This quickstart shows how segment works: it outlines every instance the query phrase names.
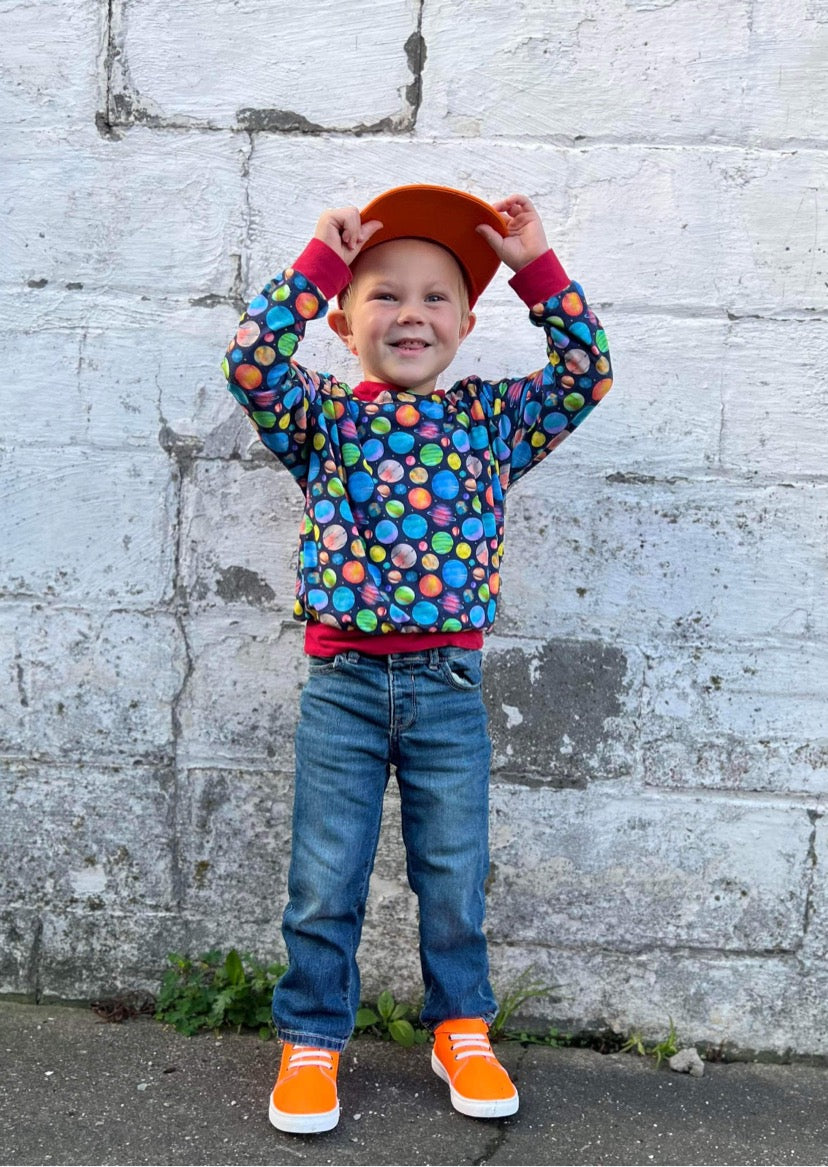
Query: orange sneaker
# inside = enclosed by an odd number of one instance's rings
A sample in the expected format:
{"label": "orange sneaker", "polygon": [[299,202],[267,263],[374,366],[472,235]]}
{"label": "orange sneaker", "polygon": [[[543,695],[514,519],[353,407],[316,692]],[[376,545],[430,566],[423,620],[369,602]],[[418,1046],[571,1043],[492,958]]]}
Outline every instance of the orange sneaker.
{"label": "orange sneaker", "polygon": [[339,1055],[336,1051],[285,1042],[277,1081],[270,1098],[269,1121],[279,1130],[294,1133],[314,1133],[334,1129],[339,1119],[339,1107],[336,1082]]}
{"label": "orange sneaker", "polygon": [[488,1027],[482,1019],[466,1018],[442,1022],[435,1030],[435,1042],[432,1050],[431,1063],[433,1071],[449,1085],[452,1104],[456,1110],[468,1116],[482,1118],[500,1117],[513,1114],[518,1110],[519,1100],[518,1094],[506,1071],[493,1053],[488,1038]]}

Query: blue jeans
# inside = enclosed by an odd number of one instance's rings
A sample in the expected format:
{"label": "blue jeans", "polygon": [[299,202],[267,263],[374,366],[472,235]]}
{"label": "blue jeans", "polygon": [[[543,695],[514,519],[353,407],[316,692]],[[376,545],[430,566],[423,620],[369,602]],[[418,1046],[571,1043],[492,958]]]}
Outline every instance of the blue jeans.
{"label": "blue jeans", "polygon": [[422,1022],[430,1028],[449,1018],[482,1017],[490,1023],[497,1009],[489,982],[484,920],[484,883],[488,870],[488,781],[491,750],[481,692],[481,652],[452,647],[374,657],[348,650],[331,659],[310,658],[310,677],[303,691],[296,741],[296,773],[288,902],[282,925],[290,965],[274,992],[273,1014],[282,1039],[341,1051],[350,1037],[361,996],[356,956],[380,828],[383,798],[392,763],[397,769],[408,880],[419,901],[420,958],[425,988]]}

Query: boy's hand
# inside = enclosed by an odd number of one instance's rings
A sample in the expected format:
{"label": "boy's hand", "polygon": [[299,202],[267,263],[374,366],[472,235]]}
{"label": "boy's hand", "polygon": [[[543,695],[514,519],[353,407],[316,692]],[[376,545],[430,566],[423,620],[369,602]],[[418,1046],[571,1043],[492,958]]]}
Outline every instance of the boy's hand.
{"label": "boy's hand", "polygon": [[526,196],[515,194],[493,205],[495,210],[505,216],[508,235],[504,238],[489,225],[481,224],[475,230],[486,239],[502,262],[516,272],[546,252],[549,247],[541,220],[531,201]]}
{"label": "boy's hand", "polygon": [[317,224],[314,236],[324,242],[335,251],[346,264],[350,265],[355,259],[364,245],[383,225],[379,220],[372,220],[365,224],[361,222],[359,209],[354,206],[342,208],[326,210],[321,216]]}

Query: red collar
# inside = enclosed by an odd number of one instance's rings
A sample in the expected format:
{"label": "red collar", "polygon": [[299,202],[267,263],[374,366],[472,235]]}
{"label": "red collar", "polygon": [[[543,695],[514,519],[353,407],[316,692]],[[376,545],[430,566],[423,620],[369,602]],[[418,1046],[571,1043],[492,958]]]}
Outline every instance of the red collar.
{"label": "red collar", "polygon": [[[382,393],[387,391],[393,395],[406,391],[397,386],[389,383],[374,381],[362,381],[352,389],[353,396],[362,401],[373,401]],[[442,395],[444,391],[439,389],[435,389],[434,393]],[[418,395],[421,396],[432,396],[430,395]]]}

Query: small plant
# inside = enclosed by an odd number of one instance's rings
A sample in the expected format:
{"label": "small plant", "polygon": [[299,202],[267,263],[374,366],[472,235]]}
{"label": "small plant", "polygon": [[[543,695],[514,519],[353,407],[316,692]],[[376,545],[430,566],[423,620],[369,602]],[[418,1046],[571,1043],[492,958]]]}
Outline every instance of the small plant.
{"label": "small plant", "polygon": [[620,1052],[632,1052],[636,1053],[640,1056],[646,1056],[647,1052],[642,1035],[639,1031],[634,1031],[620,1047]]}
{"label": "small plant", "polygon": [[660,1066],[662,1060],[669,1058],[678,1052],[679,1048],[677,1034],[672,1018],[669,1018],[669,1028],[667,1037],[652,1047],[649,1052],[656,1057],[657,1066]]}
{"label": "small plant", "polygon": [[634,1052],[641,1056],[655,1056],[658,1067],[663,1060],[672,1056],[679,1050],[677,1034],[672,1018],[670,1017],[668,1035],[659,1042],[652,1045],[646,1045],[640,1032],[636,1031],[630,1034],[626,1041],[620,1046],[620,1052]]}
{"label": "small plant", "polygon": [[554,1027],[550,1026],[545,1033],[522,1030],[517,1031],[513,1030],[506,1031],[504,1035],[507,1039],[519,1042],[524,1045],[541,1045],[554,1048],[563,1048],[573,1045],[573,1035],[562,1033]]}
{"label": "small plant", "polygon": [[355,1035],[368,1033],[385,1040],[392,1040],[406,1048],[426,1042],[428,1038],[427,1031],[414,1024],[416,1020],[416,1011],[408,1005],[396,1002],[389,991],[385,990],[378,997],[374,1007],[363,1004],[357,1012],[355,1020]]}
{"label": "small plant", "polygon": [[559,986],[536,983],[532,981],[533,968],[531,967],[518,977],[513,987],[500,995],[500,1006],[497,1014],[489,1029],[489,1038],[494,1041],[507,1038],[514,1039],[515,1035],[511,1030],[507,1030],[507,1024],[515,1012],[529,1000],[550,997],[556,993]]}
{"label": "small plant", "polygon": [[248,955],[242,956],[232,948],[223,959],[219,951],[212,951],[194,959],[173,952],[167,956],[171,967],[164,974],[155,1012],[155,1019],[170,1024],[182,1034],[191,1035],[203,1029],[217,1030],[225,1027],[258,1029],[260,1038],[267,1039],[272,1035],[271,1000],[274,986],[286,968],[279,964],[261,965]]}

